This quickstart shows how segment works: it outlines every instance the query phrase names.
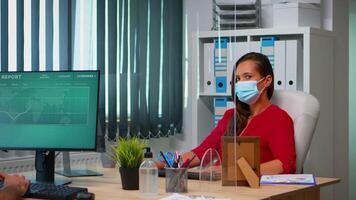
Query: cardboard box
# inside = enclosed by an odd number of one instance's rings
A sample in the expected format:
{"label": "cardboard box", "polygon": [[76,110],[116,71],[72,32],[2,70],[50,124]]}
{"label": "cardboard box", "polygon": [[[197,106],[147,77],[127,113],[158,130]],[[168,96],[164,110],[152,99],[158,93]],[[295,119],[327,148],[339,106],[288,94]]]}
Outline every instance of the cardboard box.
{"label": "cardboard box", "polygon": [[321,26],[320,7],[316,5],[312,4],[304,3],[279,3],[273,5],[273,28],[280,27],[303,27],[307,26],[316,28],[320,28]]}

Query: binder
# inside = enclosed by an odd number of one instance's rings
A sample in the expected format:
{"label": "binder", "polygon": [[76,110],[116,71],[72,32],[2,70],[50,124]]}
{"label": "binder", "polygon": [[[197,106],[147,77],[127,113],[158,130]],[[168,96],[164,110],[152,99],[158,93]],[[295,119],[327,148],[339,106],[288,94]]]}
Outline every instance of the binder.
{"label": "binder", "polygon": [[274,72],[274,85],[275,89],[285,89],[286,87],[286,66],[285,68],[286,62],[286,41],[284,40],[280,40],[282,41],[275,41],[274,54],[275,61]]}
{"label": "binder", "polygon": [[260,52],[261,50],[261,42],[259,41],[250,41],[249,44],[249,51],[251,52],[262,53]]}
{"label": "binder", "polygon": [[302,55],[302,48],[301,41],[299,40],[287,40],[286,43],[286,89],[289,90],[294,90],[301,89],[303,83],[299,83],[299,87],[297,82],[298,70],[299,68],[299,76],[302,77],[302,64],[303,60]]}
{"label": "binder", "polygon": [[274,69],[275,57],[275,49],[274,51],[275,45],[275,37],[263,37],[260,39],[261,49],[261,53],[267,56],[271,64],[273,69]]}
{"label": "binder", "polygon": [[215,84],[214,65],[214,43],[204,43],[204,68],[203,87],[203,92],[208,94],[212,94],[216,92]]}
{"label": "binder", "polygon": [[226,110],[233,109],[235,109],[235,103],[232,101],[227,101],[227,106]]}
{"label": "binder", "polygon": [[[250,44],[250,50],[254,52],[259,52],[267,56],[271,64],[274,71],[274,85],[276,89],[285,89],[286,87],[286,71],[285,67],[286,63],[286,41],[276,41],[276,37],[262,37],[259,42],[253,40]],[[259,51],[256,49],[260,49]]]}
{"label": "binder", "polygon": [[236,61],[246,54],[249,53],[249,46],[248,42],[237,42],[237,50],[236,57],[237,55]]}
{"label": "binder", "polygon": [[227,93],[230,94],[231,90],[231,84],[232,72],[234,68],[234,66],[238,58],[237,59],[237,55],[238,49],[237,51],[238,43],[236,42],[229,42],[228,45],[227,52],[228,54],[227,59],[228,57],[227,65],[228,69],[227,70],[227,82],[228,80],[227,89]]}
{"label": "binder", "polygon": [[216,93],[226,93],[227,91],[227,44],[228,40],[225,38],[214,39],[214,67],[215,83]]}
{"label": "binder", "polygon": [[235,105],[233,101],[229,101],[228,102],[227,97],[215,97],[214,100],[214,127],[216,127],[220,119],[222,119],[223,116],[226,111],[230,109],[234,109],[235,107]]}
{"label": "binder", "polygon": [[248,42],[229,42],[228,45],[227,51],[228,55],[228,59],[227,64],[228,68],[227,73],[227,78],[228,82],[227,89],[228,94],[230,94],[231,88],[231,84],[232,73],[236,63],[241,57],[249,52],[249,46]]}
{"label": "binder", "polygon": [[226,110],[227,104],[227,98],[225,97],[215,97],[214,100],[214,127],[216,127],[220,119],[222,119],[223,116]]}

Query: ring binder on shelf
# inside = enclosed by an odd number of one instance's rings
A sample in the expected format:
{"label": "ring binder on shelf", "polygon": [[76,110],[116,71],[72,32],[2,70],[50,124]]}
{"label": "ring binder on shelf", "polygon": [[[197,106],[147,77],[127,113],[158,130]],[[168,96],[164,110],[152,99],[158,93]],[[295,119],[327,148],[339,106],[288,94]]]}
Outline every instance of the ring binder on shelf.
{"label": "ring binder on shelf", "polygon": [[235,108],[235,105],[233,101],[229,101],[228,102],[227,97],[215,97],[214,100],[214,116],[213,114],[214,120],[214,127],[216,127],[220,119],[222,119],[223,116],[226,111],[226,110]]}
{"label": "ring binder on shelf", "polygon": [[261,50],[260,52],[268,57],[272,66],[273,70],[274,69],[275,53],[274,49],[275,45],[275,37],[263,37],[259,40],[261,40]]}
{"label": "ring binder on shelf", "polygon": [[204,93],[211,94],[215,93],[216,92],[215,83],[215,79],[214,60],[214,44],[212,43],[205,43],[204,46],[204,78],[203,76],[204,82]]}
{"label": "ring binder on shelf", "polygon": [[275,77],[274,84],[275,89],[285,89],[286,87],[286,45],[286,41],[285,40],[281,40],[279,41],[275,41],[275,58],[274,77]]}
{"label": "ring binder on shelf", "polygon": [[227,98],[225,97],[215,97],[214,100],[214,127],[216,127],[220,119],[222,119],[223,116],[226,110],[227,106]]}
{"label": "ring binder on shelf", "polygon": [[249,52],[249,43],[247,42],[230,42],[228,43],[227,54],[227,60],[228,58],[227,65],[227,82],[228,80],[227,88],[227,92],[230,93],[231,89],[231,79],[233,70],[235,66],[234,67],[235,64],[241,57]]}
{"label": "ring binder on shelf", "polygon": [[227,89],[227,44],[228,40],[225,38],[214,39],[214,69],[215,81],[216,93],[226,93]]}
{"label": "ring binder on shelf", "polygon": [[302,62],[301,41],[297,40],[287,40],[286,43],[286,89],[291,90],[296,90],[302,86],[302,80],[301,82],[297,84],[297,79],[299,75],[299,78],[302,77],[302,67],[298,65],[302,65]]}

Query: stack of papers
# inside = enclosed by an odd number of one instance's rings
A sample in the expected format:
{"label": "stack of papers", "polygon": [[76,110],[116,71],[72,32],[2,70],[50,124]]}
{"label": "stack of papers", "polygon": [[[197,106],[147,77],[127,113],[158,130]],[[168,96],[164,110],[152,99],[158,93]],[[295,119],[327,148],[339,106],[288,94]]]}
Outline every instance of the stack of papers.
{"label": "stack of papers", "polygon": [[320,5],[321,1],[322,0],[273,0],[272,4],[273,2],[273,4],[284,3],[302,3],[315,4]]}
{"label": "stack of papers", "polygon": [[213,6],[213,21],[214,25],[213,29],[218,30],[230,30],[244,28],[252,28],[259,27],[260,25],[261,4],[261,0],[215,0]]}
{"label": "stack of papers", "polygon": [[231,199],[219,198],[211,197],[195,196],[186,196],[175,193],[173,193],[173,194],[167,197],[160,199],[163,200],[229,200]]}
{"label": "stack of papers", "polygon": [[265,175],[261,177],[260,184],[295,184],[312,185],[316,185],[315,177],[311,174],[284,174],[282,175]]}

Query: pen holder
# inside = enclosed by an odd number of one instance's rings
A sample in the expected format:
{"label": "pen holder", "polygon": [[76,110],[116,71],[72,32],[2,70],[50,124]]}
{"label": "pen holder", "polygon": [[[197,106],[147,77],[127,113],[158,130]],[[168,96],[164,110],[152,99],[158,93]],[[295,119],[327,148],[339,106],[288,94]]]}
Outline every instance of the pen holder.
{"label": "pen holder", "polygon": [[166,185],[166,192],[177,193],[186,193],[187,191],[187,168],[167,168],[165,169]]}

